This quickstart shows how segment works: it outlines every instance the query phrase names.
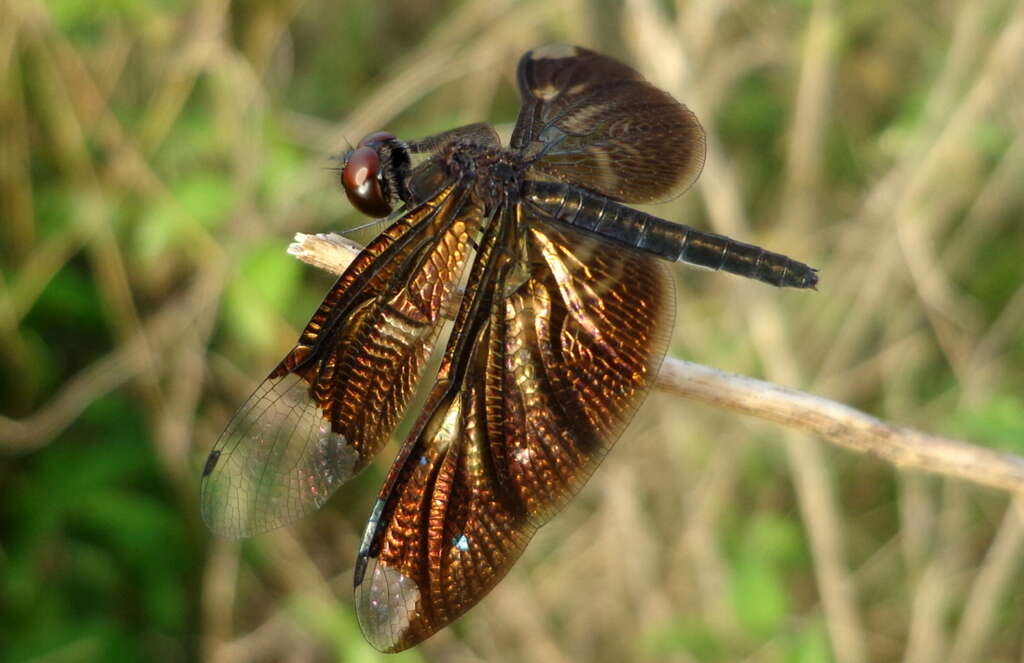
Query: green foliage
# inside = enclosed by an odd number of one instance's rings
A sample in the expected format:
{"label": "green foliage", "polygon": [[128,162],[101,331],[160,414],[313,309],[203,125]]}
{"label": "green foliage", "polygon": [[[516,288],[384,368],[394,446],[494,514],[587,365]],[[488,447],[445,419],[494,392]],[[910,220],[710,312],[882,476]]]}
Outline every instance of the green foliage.
{"label": "green foliage", "polygon": [[194,618],[194,598],[190,594],[195,578],[198,551],[187,541],[186,530],[147,439],[147,431],[131,401],[113,396],[96,401],[82,416],[78,425],[22,467],[18,475],[8,479],[0,509],[0,522],[5,523],[5,555],[0,576],[0,605],[6,617],[0,623],[0,642],[8,643],[7,660],[26,660],[60,649],[71,660],[146,660],[160,638],[185,642],[184,634]]}
{"label": "green foliage", "polygon": [[785,653],[784,659],[785,663],[830,663],[834,660],[831,655],[829,641],[824,625],[819,622],[813,622],[796,633],[787,634],[784,645]]}
{"label": "green foliage", "polygon": [[[976,269],[968,270],[964,277],[966,290],[973,296],[988,316],[995,317],[1002,312],[1001,304],[1007,301],[1017,292],[1020,285],[1020,256],[1012,249],[1024,245],[1024,224],[1012,224],[1002,233],[983,246],[985,254],[984,263],[985,269]],[[1024,348],[1024,335],[1016,334],[1011,340],[1019,359]],[[1022,211],[1019,207],[1010,212],[1016,215],[1020,215]]]}
{"label": "green foliage", "polygon": [[956,416],[952,422],[953,434],[968,439],[977,440],[993,448],[1024,456],[1024,403],[1018,394],[1008,395],[998,395],[974,408],[965,411]]}
{"label": "green foliage", "polygon": [[742,639],[717,631],[705,622],[688,615],[680,615],[670,624],[650,631],[644,641],[644,648],[657,657],[664,657],[684,652],[698,660],[710,663],[730,661],[745,657],[770,642],[784,653],[780,660],[806,662],[829,661],[827,643],[820,625],[812,621],[795,625],[790,623],[793,607],[789,598],[788,574],[807,561],[800,533],[791,519],[755,513],[750,519],[739,522],[729,532],[729,576],[726,597],[736,620],[747,637]]}
{"label": "green foliage", "polygon": [[738,537],[732,557],[732,574],[729,587],[729,599],[737,618],[750,633],[756,636],[768,636],[779,628],[790,611],[785,575],[786,567],[798,559],[801,548],[799,535],[792,521],[765,515],[756,515],[752,522],[744,523],[737,533]]}
{"label": "green foliage", "polygon": [[254,249],[242,260],[237,273],[226,290],[223,311],[225,322],[240,347],[255,349],[268,348],[274,344],[274,324],[275,312],[281,311],[296,290],[302,271],[300,264],[293,258],[282,251],[279,242],[273,241]]}
{"label": "green foliage", "polygon": [[643,648],[648,656],[660,659],[673,656],[683,652],[701,661],[708,663],[731,660],[733,654],[727,639],[715,633],[701,620],[681,614],[674,622],[667,626],[653,630],[645,639]]}
{"label": "green foliage", "polygon": [[92,356],[96,346],[110,343],[110,337],[104,318],[104,306],[82,263],[76,263],[58,272],[43,289],[23,323],[24,337],[33,357],[31,371],[24,381],[4,381],[0,386],[0,393],[6,394],[5,402],[37,405],[44,394],[52,393],[61,377],[84,366]]}
{"label": "green foliage", "polygon": [[76,207],[73,195],[63,186],[50,185],[36,190],[33,201],[35,205],[34,213],[37,220],[39,232],[45,236],[50,237],[66,233],[74,211]]}
{"label": "green foliage", "polygon": [[194,242],[198,226],[210,231],[216,230],[224,221],[234,205],[233,190],[228,179],[223,175],[207,173],[186,176],[172,184],[172,197],[165,198],[153,205],[143,214],[138,223],[136,237],[138,256],[145,262],[151,262],[160,258],[170,251],[183,251],[190,240]]}
{"label": "green foliage", "polygon": [[723,141],[727,143],[730,154],[738,155],[747,152],[744,162],[753,169],[746,173],[744,179],[751,185],[750,197],[756,202],[775,181],[783,169],[782,154],[783,139],[786,129],[786,110],[783,95],[787,92],[781,85],[779,80],[763,72],[756,72],[738,82],[735,92],[723,106],[719,113],[718,122]]}
{"label": "green foliage", "polygon": [[382,655],[370,646],[363,638],[357,621],[351,606],[316,598],[303,596],[292,600],[287,609],[289,615],[319,641],[328,643],[334,655],[334,660],[355,663],[371,663],[385,661],[399,663],[417,663],[424,660],[415,650],[408,650],[395,655]]}

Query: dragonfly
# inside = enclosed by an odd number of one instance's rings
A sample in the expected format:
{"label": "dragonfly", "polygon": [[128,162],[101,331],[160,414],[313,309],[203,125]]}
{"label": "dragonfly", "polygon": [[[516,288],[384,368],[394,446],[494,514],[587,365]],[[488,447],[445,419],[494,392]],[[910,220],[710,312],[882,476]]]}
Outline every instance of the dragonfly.
{"label": "dragonfly", "polygon": [[525,53],[516,70],[522,107],[507,147],[490,124],[476,123],[412,142],[383,131],[370,134],[342,156],[340,182],[353,206],[370,217],[388,218],[389,225],[359,253],[330,290],[293,347],[234,415],[207,458],[201,481],[201,514],[213,533],[242,539],[293,522],[323,505],[337,489],[365,468],[387,442],[405,412],[450,309],[456,310],[433,385],[378,494],[356,556],[354,605],[367,642],[383,652],[397,652],[423,641],[456,619],[490,592],[519,558],[533,535],[579,491],[623,431],[655,381],[669,342],[676,302],[668,262],[679,262],[747,277],[775,286],[815,288],[817,270],[784,255],[652,216],[625,205],[669,200],[692,186],[704,166],[706,135],[692,111],[618,60],[575,45],[546,45]]}

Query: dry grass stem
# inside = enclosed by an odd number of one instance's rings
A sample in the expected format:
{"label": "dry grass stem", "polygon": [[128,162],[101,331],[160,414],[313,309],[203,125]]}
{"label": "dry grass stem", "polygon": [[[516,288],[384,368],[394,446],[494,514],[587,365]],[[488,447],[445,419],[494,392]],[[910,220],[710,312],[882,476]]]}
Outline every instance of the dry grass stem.
{"label": "dry grass stem", "polygon": [[[903,470],[917,470],[966,480],[974,483],[1017,493],[1024,491],[1024,458],[956,440],[893,425],[835,401],[756,379],[729,373],[684,360],[668,357],[663,364],[655,386],[659,389],[684,397],[753,416],[817,435],[836,445],[855,452],[875,456]],[[343,272],[360,248],[355,242],[335,234],[310,234],[298,233],[287,251],[304,262],[337,275]]]}

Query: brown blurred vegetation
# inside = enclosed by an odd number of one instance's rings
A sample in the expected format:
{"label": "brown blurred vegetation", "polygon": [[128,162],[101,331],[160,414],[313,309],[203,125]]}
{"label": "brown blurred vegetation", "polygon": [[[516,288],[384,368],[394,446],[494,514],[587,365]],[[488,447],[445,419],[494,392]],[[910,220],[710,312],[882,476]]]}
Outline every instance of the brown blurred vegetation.
{"label": "brown blurred vegetation", "polygon": [[[243,661],[376,660],[359,634],[350,603],[351,569],[360,533],[391,454],[340,491],[324,511],[294,527],[241,544],[209,539],[197,515],[199,465],[231,412],[288,348],[330,281],[283,253],[294,231],[340,230],[361,222],[338,194],[328,157],[373,129],[413,138],[483,118],[507,131],[518,106],[512,76],[519,53],[546,40],[578,43],[621,57],[695,109],[710,136],[707,166],[695,191],[653,212],[782,251],[821,268],[819,293],[783,292],[725,276],[679,268],[674,355],[833,397],[892,421],[1024,454],[1024,3],[1002,0],[924,2],[560,0],[521,2],[293,2],[3,0],[0,11],[0,661]],[[540,532],[521,562],[492,595],[452,628],[396,660],[499,661],[1017,662],[1024,660],[1023,499],[892,468],[776,427],[654,394],[601,470],[565,513]]]}

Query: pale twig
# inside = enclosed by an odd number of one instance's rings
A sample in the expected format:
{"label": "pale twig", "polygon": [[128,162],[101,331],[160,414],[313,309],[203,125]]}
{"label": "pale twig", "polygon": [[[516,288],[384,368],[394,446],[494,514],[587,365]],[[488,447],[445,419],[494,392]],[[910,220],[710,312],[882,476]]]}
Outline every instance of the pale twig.
{"label": "pale twig", "polygon": [[[657,388],[683,397],[754,416],[818,435],[834,444],[855,452],[876,456],[902,469],[922,471],[967,480],[973,483],[1024,494],[1024,458],[978,446],[964,441],[941,437],[890,424],[840,403],[785,387],[673,358],[666,358],[656,382]],[[307,263],[339,275],[356,255],[357,244],[333,234],[308,235],[299,232],[287,251]]]}

